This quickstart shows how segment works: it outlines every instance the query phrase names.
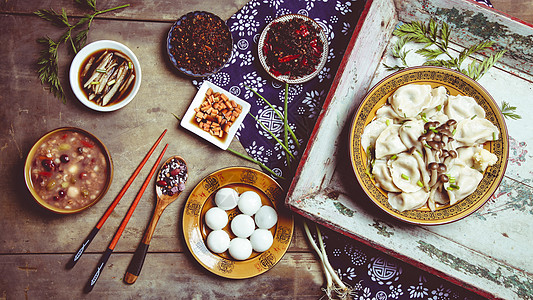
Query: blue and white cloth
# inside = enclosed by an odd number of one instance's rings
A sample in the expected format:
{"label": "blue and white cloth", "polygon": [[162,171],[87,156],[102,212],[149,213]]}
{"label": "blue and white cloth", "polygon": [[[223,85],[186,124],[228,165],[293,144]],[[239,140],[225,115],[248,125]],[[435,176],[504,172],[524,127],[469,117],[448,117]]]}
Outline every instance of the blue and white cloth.
{"label": "blue and white cloth", "polygon": [[[352,33],[367,1],[361,0],[251,0],[227,21],[233,36],[234,44],[233,55],[227,65],[217,73],[201,80],[194,80],[193,84],[199,87],[204,79],[212,82],[251,104],[251,112],[279,138],[283,139],[283,122],[266,103],[245,87],[247,86],[257,91],[279,110],[283,111],[285,92],[285,85],[273,79],[265,72],[257,58],[257,41],[263,29],[269,22],[282,15],[293,13],[305,15],[316,21],[324,30],[329,41],[328,62],[315,79],[303,84],[293,84],[289,86],[288,101],[288,115],[289,125],[299,139],[300,149],[289,139],[289,148],[297,158],[301,155],[321,109]],[[332,265],[341,275],[343,280],[355,288],[354,299],[433,299],[437,300],[456,299],[483,299],[462,288],[409,265],[372,248],[334,232],[324,229],[326,248]],[[281,176],[291,179],[297,162],[287,165],[284,151],[264,128],[260,126],[253,118],[246,118],[236,135],[249,155],[262,162]],[[487,5],[491,6],[489,0],[477,0]],[[291,182],[280,183],[286,185]]]}

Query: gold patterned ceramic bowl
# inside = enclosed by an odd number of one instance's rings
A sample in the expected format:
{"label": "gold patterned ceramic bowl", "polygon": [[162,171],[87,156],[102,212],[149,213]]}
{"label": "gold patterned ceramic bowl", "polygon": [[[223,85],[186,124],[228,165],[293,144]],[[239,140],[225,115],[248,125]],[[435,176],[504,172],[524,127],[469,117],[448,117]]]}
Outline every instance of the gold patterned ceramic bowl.
{"label": "gold patterned ceramic bowl", "polygon": [[[374,86],[368,93],[363,100],[353,119],[350,131],[350,140],[349,149],[351,162],[354,172],[359,183],[372,202],[385,212],[396,218],[409,223],[424,225],[435,225],[453,222],[469,215],[478,209],[488,200],[498,187],[504,175],[507,163],[509,145],[507,129],[501,112],[494,100],[482,86],[472,79],[458,72],[449,69],[438,67],[413,67],[395,73],[387,77]],[[483,147],[498,157],[496,164],[487,168],[481,181],[474,192],[461,201],[453,205],[443,205],[432,211],[426,206],[413,210],[408,210],[401,212],[393,208],[388,201],[387,192],[376,186],[376,182],[366,173],[367,167],[367,156],[361,145],[361,137],[365,127],[374,119],[377,110],[385,104],[387,100],[399,87],[412,83],[417,84],[428,84],[435,88],[439,86],[444,86],[450,95],[461,95],[473,97],[477,103],[483,108],[486,114],[485,118],[497,127],[500,133],[500,138],[494,141],[486,142]]]}
{"label": "gold patterned ceramic bowl", "polygon": [[[222,277],[234,279],[242,279],[257,276],[271,269],[285,254],[290,244],[294,228],[294,221],[292,215],[284,206],[284,194],[280,186],[269,176],[257,170],[244,167],[230,167],[215,172],[202,179],[192,191],[185,205],[183,216],[183,229],[185,241],[194,258],[204,267],[211,272]],[[209,250],[207,244],[207,237],[210,231],[205,221],[205,215],[208,210],[215,206],[215,194],[222,188],[232,188],[239,194],[249,191],[254,191],[260,196],[262,204],[274,208],[278,217],[276,225],[270,229],[273,237],[273,244],[269,249],[263,252],[257,252],[253,251],[249,258],[244,260],[235,260],[227,251],[217,254]],[[230,234],[229,224],[233,218],[239,214],[238,207],[227,211],[229,219],[228,225],[222,229]]]}

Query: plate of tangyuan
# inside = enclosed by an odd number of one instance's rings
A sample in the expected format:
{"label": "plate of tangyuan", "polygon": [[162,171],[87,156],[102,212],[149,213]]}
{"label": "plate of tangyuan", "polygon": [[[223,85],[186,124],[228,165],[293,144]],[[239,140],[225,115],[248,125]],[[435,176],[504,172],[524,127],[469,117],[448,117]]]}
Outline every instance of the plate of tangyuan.
{"label": "plate of tangyuan", "polygon": [[413,67],[392,74],[375,85],[366,95],[354,117],[350,129],[350,157],[353,170],[359,183],[372,202],[391,216],[409,223],[424,225],[446,224],[466,217],[481,207],[493,194],[503,178],[507,163],[509,146],[507,129],[500,109],[488,92],[477,82],[459,72],[439,67]]}
{"label": "plate of tangyuan", "polygon": [[[222,277],[234,279],[241,279],[253,277],[262,274],[270,269],[279,262],[288,249],[293,235],[294,223],[293,217],[284,205],[284,193],[279,184],[266,174],[257,170],[245,167],[231,167],[216,171],[205,177],[196,185],[186,202],[183,214],[183,230],[185,241],[194,258],[204,267],[211,272]],[[215,209],[223,212],[224,222],[216,231],[227,233],[232,242],[239,235],[240,241],[251,240],[256,231],[268,231],[271,244],[264,249],[256,251],[256,247],[244,258],[237,259],[232,256],[231,249],[214,249],[208,241],[209,235],[216,230],[212,228],[213,221],[209,221],[208,212]],[[241,238],[239,233],[233,233],[231,223],[240,216],[242,217],[244,208],[251,208],[240,205],[230,205],[230,197],[220,196],[223,192],[233,191],[236,200],[242,199],[243,195],[251,193],[258,196],[260,209],[256,212],[245,212],[256,221],[251,221],[254,232],[250,237]],[[260,223],[258,216],[265,209],[276,216],[276,220],[265,227]],[[223,205],[219,200],[224,199]]]}

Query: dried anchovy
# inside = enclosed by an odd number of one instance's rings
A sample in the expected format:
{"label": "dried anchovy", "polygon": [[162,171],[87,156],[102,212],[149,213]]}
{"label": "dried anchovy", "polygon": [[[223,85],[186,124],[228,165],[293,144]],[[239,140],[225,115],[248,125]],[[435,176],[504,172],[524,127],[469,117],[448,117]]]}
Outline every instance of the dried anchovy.
{"label": "dried anchovy", "polygon": [[172,160],[163,166],[159,176],[156,183],[161,189],[162,193],[166,195],[171,196],[179,192],[182,192],[185,188],[185,183],[187,179],[188,175],[187,166],[183,161],[173,158]]}
{"label": "dried anchovy", "polygon": [[270,72],[276,76],[285,75],[289,75],[290,79],[294,79],[308,75],[315,71],[320,61],[324,46],[322,41],[319,36],[319,31],[310,20],[306,20],[299,18],[293,18],[284,22],[276,22],[272,24],[267,33],[262,51],[266,58],[267,65],[270,67]]}
{"label": "dried anchovy", "polygon": [[196,15],[188,15],[177,24],[172,32],[170,42],[171,47],[170,52],[175,59],[178,66],[187,70],[195,74],[207,74],[212,72],[221,67],[227,60],[231,54],[232,46],[231,34],[225,23],[219,18],[213,15],[207,14],[200,14]]}

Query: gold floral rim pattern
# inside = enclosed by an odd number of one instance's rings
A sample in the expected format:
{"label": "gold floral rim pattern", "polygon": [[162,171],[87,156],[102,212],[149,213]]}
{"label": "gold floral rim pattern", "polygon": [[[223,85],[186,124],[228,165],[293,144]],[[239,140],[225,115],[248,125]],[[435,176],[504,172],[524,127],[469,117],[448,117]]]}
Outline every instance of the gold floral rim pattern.
{"label": "gold floral rim pattern", "polygon": [[[183,231],[186,244],[194,257],[201,265],[214,274],[231,279],[243,279],[259,275],[269,270],[283,257],[289,246],[292,238],[294,227],[293,217],[284,206],[284,194],[279,184],[266,174],[254,169],[243,167],[232,167],[217,171],[207,176],[196,185],[186,202],[183,217]],[[215,206],[214,197],[217,191],[224,187],[230,187],[236,190],[239,194],[252,190],[260,195],[263,205],[273,206],[278,215],[278,222],[271,230],[275,240],[269,250],[261,253],[253,252],[250,258],[242,261],[234,260],[227,252],[220,254],[213,253],[207,248],[206,239],[210,229],[205,225],[204,216],[206,211]],[[238,213],[238,208],[227,211],[230,222]],[[223,228],[232,236],[229,225]]]}
{"label": "gold floral rim pattern", "polygon": [[[484,88],[472,79],[458,72],[449,69],[437,67],[414,67],[392,74],[373,87],[363,100],[353,120],[350,130],[350,157],[353,169],[359,183],[365,192],[375,204],[389,214],[401,220],[411,223],[425,225],[433,225],[449,223],[465,217],[477,210],[488,200],[497,188],[503,177],[506,168],[509,148],[507,129],[502,115],[496,103]],[[372,121],[378,108],[385,104],[389,96],[399,87],[410,83],[421,84],[428,84],[433,87],[444,86],[452,96],[459,94],[473,97],[476,101],[485,111],[487,120],[491,121],[500,131],[500,136],[498,140],[485,143],[484,148],[495,154],[498,158],[497,163],[487,169],[481,182],[474,193],[454,205],[448,205],[438,208],[434,212],[425,207],[415,210],[400,212],[392,208],[388,202],[387,193],[376,186],[374,181],[365,173],[367,162],[366,154],[361,145],[361,136],[366,125]]]}

